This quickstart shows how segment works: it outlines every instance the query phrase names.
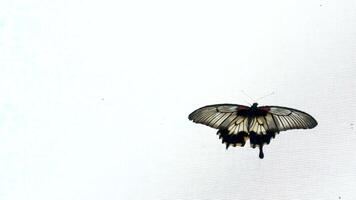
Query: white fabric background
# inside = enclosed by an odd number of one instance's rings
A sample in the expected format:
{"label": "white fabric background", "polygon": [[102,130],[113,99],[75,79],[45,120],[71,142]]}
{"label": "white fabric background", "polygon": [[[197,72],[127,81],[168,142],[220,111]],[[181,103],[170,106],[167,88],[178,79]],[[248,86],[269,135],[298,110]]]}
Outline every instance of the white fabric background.
{"label": "white fabric background", "polygon": [[[135,199],[310,199],[356,199],[356,121],[355,117],[356,98],[356,2],[352,0],[246,1],[199,1],[195,0],[169,1],[82,1],[78,0],[40,1],[1,0],[0,5],[0,199],[8,200]],[[255,98],[274,91],[275,95],[261,100],[259,104],[287,106],[309,112],[320,124],[313,130],[293,130],[281,133],[264,149],[265,157],[262,161],[258,157],[258,150],[249,147],[225,149],[215,134],[216,130],[189,122],[186,116],[195,109],[208,104],[223,103],[245,104],[245,97],[240,93],[242,89]]]}

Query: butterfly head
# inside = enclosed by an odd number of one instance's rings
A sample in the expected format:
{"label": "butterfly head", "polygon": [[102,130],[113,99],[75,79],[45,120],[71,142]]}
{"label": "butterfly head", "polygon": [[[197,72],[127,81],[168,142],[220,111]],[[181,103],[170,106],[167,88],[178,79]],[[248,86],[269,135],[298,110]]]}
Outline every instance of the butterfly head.
{"label": "butterfly head", "polygon": [[259,103],[252,103],[254,104],[250,107],[253,108],[257,108],[258,104]]}

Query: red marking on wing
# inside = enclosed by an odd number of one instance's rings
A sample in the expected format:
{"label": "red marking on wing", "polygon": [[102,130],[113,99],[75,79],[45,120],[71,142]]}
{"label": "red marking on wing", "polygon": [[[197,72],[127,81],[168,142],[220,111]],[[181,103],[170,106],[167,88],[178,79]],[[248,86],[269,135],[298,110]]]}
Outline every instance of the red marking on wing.
{"label": "red marking on wing", "polygon": [[266,106],[261,106],[263,107],[258,107],[259,110],[264,110],[262,111],[269,112],[270,111],[270,107]]}
{"label": "red marking on wing", "polygon": [[246,110],[250,108],[248,106],[244,106],[240,105],[240,107],[239,105],[237,110],[239,111],[242,110]]}

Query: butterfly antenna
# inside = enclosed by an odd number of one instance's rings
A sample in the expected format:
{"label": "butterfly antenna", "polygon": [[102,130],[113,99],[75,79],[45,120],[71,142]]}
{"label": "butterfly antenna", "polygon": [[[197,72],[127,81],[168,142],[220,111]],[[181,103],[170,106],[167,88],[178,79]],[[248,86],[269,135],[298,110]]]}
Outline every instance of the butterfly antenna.
{"label": "butterfly antenna", "polygon": [[269,96],[274,95],[274,92],[272,92],[259,98],[256,100],[258,101],[264,98]]}
{"label": "butterfly antenna", "polygon": [[[257,102],[252,98],[243,90],[241,90],[242,93],[251,100],[253,101],[251,102]],[[251,105],[250,102],[249,104]]]}
{"label": "butterfly antenna", "polygon": [[245,103],[251,106],[252,106],[252,104],[246,100],[244,98]]}

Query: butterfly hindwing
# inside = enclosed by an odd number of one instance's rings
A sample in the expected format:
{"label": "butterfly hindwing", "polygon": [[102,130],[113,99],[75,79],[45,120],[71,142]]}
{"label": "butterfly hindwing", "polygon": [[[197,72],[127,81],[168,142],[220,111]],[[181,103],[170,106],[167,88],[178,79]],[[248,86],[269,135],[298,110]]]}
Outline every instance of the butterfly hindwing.
{"label": "butterfly hindwing", "polygon": [[240,105],[234,104],[217,104],[203,107],[196,110],[189,115],[189,119],[194,121],[194,122],[203,124],[220,130],[217,133],[222,140],[223,143],[225,143],[227,148],[231,145],[236,146],[244,146],[246,141],[248,138],[248,117],[237,114],[239,110],[248,109],[248,107]]}

